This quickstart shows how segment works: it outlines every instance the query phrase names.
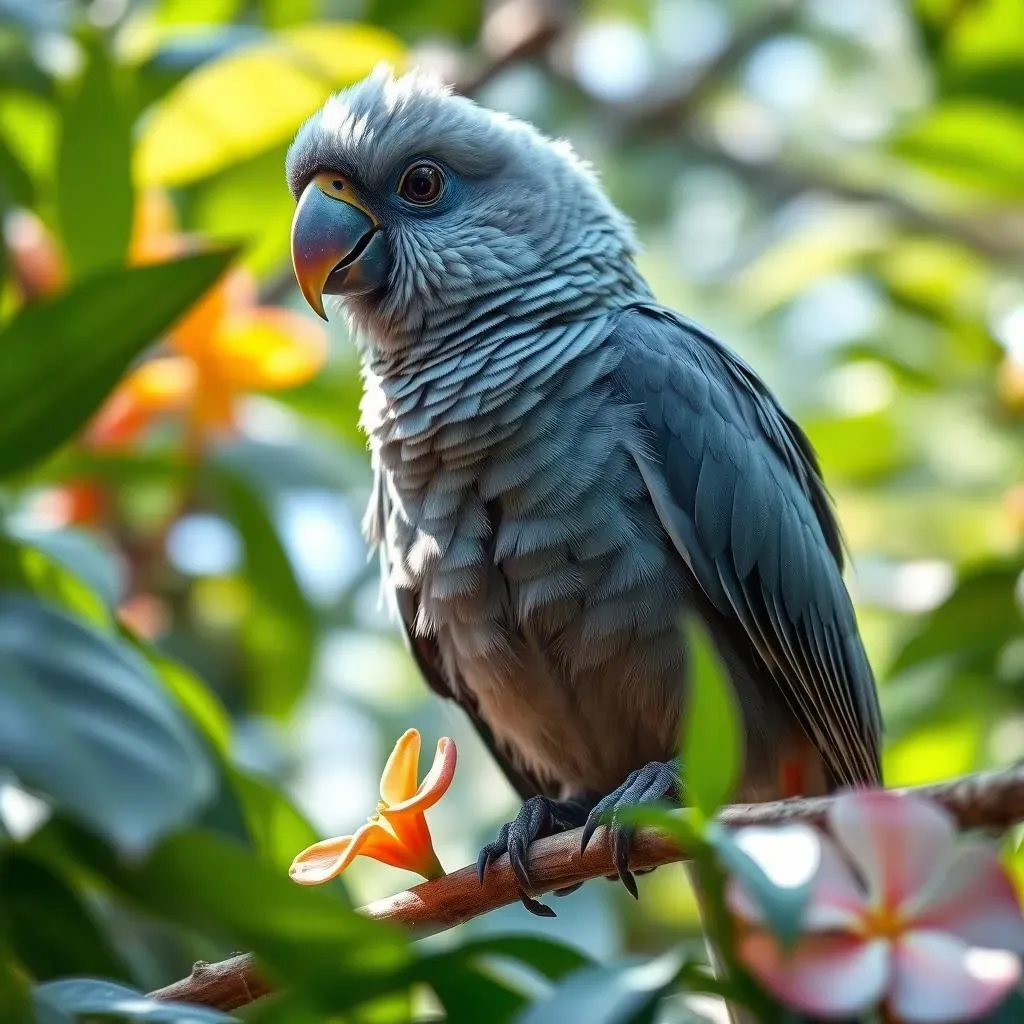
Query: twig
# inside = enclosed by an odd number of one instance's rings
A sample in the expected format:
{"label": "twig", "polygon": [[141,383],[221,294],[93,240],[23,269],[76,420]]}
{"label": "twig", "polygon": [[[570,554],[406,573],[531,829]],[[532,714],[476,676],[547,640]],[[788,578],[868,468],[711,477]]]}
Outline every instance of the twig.
{"label": "twig", "polygon": [[[519,900],[519,886],[505,856],[490,866],[484,884],[479,882],[473,865],[362,907],[361,912],[374,919],[400,924],[410,929],[417,938],[443,931]],[[1024,819],[1024,764],[1003,771],[980,773],[904,791],[936,801],[953,815],[962,829],[982,828],[1002,830]],[[152,993],[152,998],[204,1005],[223,1010],[235,1009],[271,992],[271,986],[260,974],[253,956],[241,955],[216,964],[198,963],[191,976]],[[612,856],[603,827],[583,855],[579,851],[581,829],[537,841],[530,847],[528,864],[536,896],[595,878],[614,874]],[[774,824],[799,821],[822,825],[831,797],[794,799],[762,804],[735,805],[722,810],[721,821],[729,827]],[[641,870],[685,860],[687,855],[674,840],[655,829],[639,829],[631,846],[630,865]]]}

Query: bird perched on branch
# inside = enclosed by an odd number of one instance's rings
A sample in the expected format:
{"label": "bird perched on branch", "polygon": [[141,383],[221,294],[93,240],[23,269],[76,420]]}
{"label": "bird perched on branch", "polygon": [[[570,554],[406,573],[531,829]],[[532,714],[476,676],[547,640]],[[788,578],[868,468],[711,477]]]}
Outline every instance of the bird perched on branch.
{"label": "bird perched on branch", "polygon": [[415,657],[429,685],[464,708],[525,801],[520,812],[481,853],[480,869],[505,852],[528,893],[527,846],[538,837],[586,823],[585,839],[610,816],[618,875],[635,894],[628,856],[629,827],[614,818],[624,806],[680,796],[686,768],[674,760],[685,695],[686,655],[680,616],[693,613],[703,621],[732,679],[746,732],[741,796],[749,801],[878,782],[881,722],[873,678],[843,581],[841,538],[812,447],[750,367],[705,329],[657,302],[634,262],[633,230],[570,146],[449,92],[428,77],[379,72],[332,99],[302,127],[288,155],[287,178],[298,203],[291,234],[294,268],[305,299],[322,316],[325,297],[339,297],[360,341],[365,381],[363,423],[371,441],[375,486],[366,522]]}

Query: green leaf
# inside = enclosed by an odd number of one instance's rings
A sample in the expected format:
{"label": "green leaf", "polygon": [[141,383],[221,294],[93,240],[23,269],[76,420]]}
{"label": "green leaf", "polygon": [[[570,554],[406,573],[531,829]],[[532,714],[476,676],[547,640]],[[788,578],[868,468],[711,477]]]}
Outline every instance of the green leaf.
{"label": "green leaf", "polygon": [[277,867],[284,875],[297,853],[318,841],[321,837],[295,806],[268,781],[232,768],[229,772],[229,780],[241,802],[247,826],[255,846],[264,860]]}
{"label": "green leaf", "polygon": [[711,818],[719,807],[730,800],[739,781],[742,759],[742,734],[738,708],[733,688],[706,632],[691,616],[686,631],[689,667],[688,678],[688,694],[684,717],[684,735],[682,753],[684,783],[688,805],[694,807],[706,818]]}
{"label": "green leaf", "polygon": [[513,987],[489,975],[485,970],[469,967],[464,967],[456,972],[439,971],[431,975],[429,983],[445,1010],[445,1024],[477,1024],[483,1016],[489,1024],[510,1024],[519,1010],[528,1004],[528,996]]}
{"label": "green leaf", "polygon": [[0,134],[0,207],[14,205],[32,208],[35,204],[35,187],[31,177],[16,154],[12,151],[4,137]]}
{"label": "green leaf", "polygon": [[129,980],[126,968],[80,897],[66,882],[48,867],[12,849],[0,861],[0,932],[6,933],[6,943],[35,979],[40,981],[73,974],[96,974]]}
{"label": "green leaf", "polygon": [[[796,824],[770,827],[754,827],[744,830],[739,842],[733,833],[716,825],[711,826],[709,837],[722,865],[738,880],[761,908],[769,926],[784,946],[791,947],[799,937],[804,914],[819,861],[817,851],[820,838],[808,825]],[[766,863],[781,868],[786,884],[777,884],[741,843],[759,851]]]}
{"label": "green leaf", "polygon": [[410,957],[405,936],[396,929],[368,919],[351,909],[332,890],[297,886],[277,866],[266,863],[236,843],[210,833],[195,831],[175,834],[163,842],[144,863],[134,866],[98,861],[91,866],[108,875],[112,882],[151,912],[207,933],[227,936],[234,946],[255,952],[274,976],[302,991],[305,997],[331,1010],[343,1010],[404,985]]}
{"label": "green leaf", "polygon": [[52,981],[35,987],[34,997],[37,1007],[78,1018],[82,1015],[110,1015],[133,1021],[157,1022],[157,1024],[218,1024],[236,1020],[219,1011],[196,1005],[152,1000],[142,992],[104,979],[86,978],[75,978]]}
{"label": "green leaf", "polygon": [[335,22],[304,25],[280,31],[272,39],[236,50],[201,66],[173,88],[154,110],[143,127],[136,151],[136,174],[140,185],[178,185],[198,180],[289,141],[302,122],[325,102],[332,93],[365,77],[380,61],[401,67],[405,61],[404,47],[396,37],[371,25]]}
{"label": "green leaf", "polygon": [[516,1024],[562,1024],[567,1021],[584,1021],[588,1024],[649,1024],[660,1001],[674,985],[683,966],[683,956],[674,950],[657,958],[649,959],[634,958],[613,966],[593,966],[574,973],[555,989],[551,996],[537,1001],[516,1019]]}
{"label": "green leaf", "polygon": [[231,251],[216,251],[159,264],[103,272],[50,300],[25,307],[0,333],[0,477],[33,465],[70,438],[92,415],[134,359],[210,287],[234,257]]}
{"label": "green leaf", "polygon": [[1018,199],[1024,194],[1024,115],[1005,106],[967,101],[951,101],[937,107],[891,142],[895,153],[936,177],[1001,198]]}
{"label": "green leaf", "polygon": [[217,752],[221,755],[226,755],[230,747],[232,730],[231,721],[227,711],[209,687],[200,679],[185,667],[152,647],[139,644],[143,654],[159,675],[163,683]]}
{"label": "green leaf", "polygon": [[187,723],[153,676],[151,669],[134,651],[27,597],[10,594],[0,596],[0,764],[128,851],[144,849],[170,829],[190,820],[211,792],[212,768]]}
{"label": "green leaf", "polygon": [[[29,981],[21,970],[9,957],[6,950],[0,947],[0,1019],[6,1024],[50,1024],[50,1021],[41,1021],[32,1013]],[[59,1017],[53,1024],[66,1024]]]}
{"label": "green leaf", "polygon": [[964,573],[954,591],[944,602],[923,618],[917,630],[898,653],[891,667],[894,676],[939,658],[962,670],[995,675],[1000,653],[1013,638],[1024,638],[1024,616],[1015,599],[1014,589],[1024,567],[1016,558],[979,565]]}
{"label": "green leaf", "polygon": [[4,535],[0,531],[0,590],[24,591],[57,605],[102,628],[109,628],[112,624],[112,607],[88,585],[81,575],[43,550]]}
{"label": "green leaf", "polygon": [[292,710],[305,691],[312,667],[316,634],[316,624],[313,611],[296,578],[292,563],[282,544],[272,517],[260,493],[239,475],[224,471],[221,478],[228,512],[242,536],[245,553],[245,576],[251,588],[251,606],[245,622],[245,646],[249,661],[250,698],[253,709],[269,715],[284,717]]}
{"label": "green leaf", "polygon": [[188,0],[161,0],[157,8],[156,15],[158,23],[165,25],[176,25],[187,26],[223,24],[232,21],[238,14],[243,5],[243,0]]}
{"label": "green leaf", "polygon": [[112,547],[96,535],[77,528],[66,528],[57,530],[8,530],[12,539],[46,556],[79,579],[110,609],[116,609],[127,591],[124,568]]}
{"label": "green leaf", "polygon": [[477,39],[481,25],[484,5],[481,0],[453,0],[441,6],[432,0],[370,0],[365,15],[367,20],[394,30],[404,37],[413,39],[428,35],[434,37],[441,35],[452,37],[461,42],[468,43]]}
{"label": "green leaf", "polygon": [[101,44],[94,40],[87,48],[88,60],[77,86],[63,108],[57,160],[56,203],[57,220],[70,262],[76,274],[83,275],[99,268],[123,264],[132,231],[133,197],[130,162],[131,156],[130,124],[116,90],[112,66]]}

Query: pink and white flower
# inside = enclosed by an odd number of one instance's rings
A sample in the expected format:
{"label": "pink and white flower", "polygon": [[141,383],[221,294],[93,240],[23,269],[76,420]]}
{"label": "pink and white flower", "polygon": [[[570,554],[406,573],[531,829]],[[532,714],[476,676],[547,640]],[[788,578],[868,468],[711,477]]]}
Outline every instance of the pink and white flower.
{"label": "pink and white flower", "polygon": [[737,833],[737,842],[772,877],[800,875],[799,855],[811,853],[813,878],[801,936],[794,948],[787,951],[765,924],[761,909],[735,876],[728,884],[729,905],[740,922],[739,958],[767,989],[790,1006],[819,1017],[850,1018],[884,1002],[890,1017],[911,1024],[974,1021],[999,1005],[1022,976],[1020,954],[1024,953],[1024,919],[1013,885],[990,844],[958,839],[955,822],[943,808],[915,797],[879,790],[843,794],[832,802],[827,823],[836,843],[806,826],[789,826],[794,843],[780,842],[779,829],[751,828]]}

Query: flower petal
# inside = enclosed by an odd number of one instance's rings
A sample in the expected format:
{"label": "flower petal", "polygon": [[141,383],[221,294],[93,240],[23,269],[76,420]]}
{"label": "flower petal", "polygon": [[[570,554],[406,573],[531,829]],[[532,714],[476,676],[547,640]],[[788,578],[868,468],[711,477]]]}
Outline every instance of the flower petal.
{"label": "flower petal", "polygon": [[161,189],[147,189],[138,197],[135,208],[129,258],[132,265],[141,265],[168,260],[183,254],[189,247],[189,239],[178,232],[176,212],[168,194]]}
{"label": "flower petal", "polygon": [[389,807],[401,804],[412,796],[416,791],[421,740],[418,730],[409,728],[399,739],[389,757],[381,776],[380,789],[381,800]]}
{"label": "flower petal", "polygon": [[321,841],[305,849],[295,856],[289,869],[289,874],[292,880],[300,884],[310,885],[321,884],[332,879],[342,872],[360,852],[365,843],[371,824],[366,823],[352,835],[333,838]]}
{"label": "flower petal", "polygon": [[450,786],[454,776],[457,760],[457,750],[454,740],[448,737],[441,737],[438,742],[433,762],[430,770],[415,792],[402,802],[390,803],[389,812],[400,812],[414,808],[421,813],[438,802],[444,795]]}
{"label": "flower petal", "polygon": [[829,824],[836,839],[865,877],[872,903],[896,908],[927,884],[955,842],[956,830],[951,817],[937,805],[914,797],[884,790],[861,790],[843,794],[834,800],[829,811]]}
{"label": "flower petal", "polygon": [[847,935],[816,935],[805,937],[788,956],[775,937],[765,931],[755,930],[741,939],[738,948],[739,957],[751,972],[778,998],[797,1009],[815,1016],[850,1017],[865,1011],[878,1002],[883,994],[890,974],[890,945],[882,940],[869,940]]}
{"label": "flower petal", "polygon": [[895,1016],[909,1024],[937,1024],[976,1020],[998,1005],[1020,978],[1021,966],[1018,958],[1009,952],[972,947],[956,937],[936,931],[913,930],[900,937],[894,948],[894,974],[888,1003]]}
{"label": "flower petal", "polygon": [[963,842],[955,848],[943,871],[937,874],[932,883],[908,911],[912,915],[915,928],[934,929],[952,934],[974,945],[1005,949],[1024,954],[1024,919],[1015,889],[995,849],[981,842]]}
{"label": "flower petal", "polygon": [[216,339],[217,358],[223,375],[239,390],[276,390],[294,387],[312,378],[322,366],[326,357],[326,335],[310,318],[282,309],[267,308],[250,310],[243,316],[230,317],[222,323]]}
{"label": "flower petal", "polygon": [[298,883],[310,885],[321,884],[335,877],[347,868],[356,856],[366,856],[392,866],[416,871],[416,866],[411,864],[407,850],[386,824],[375,818],[362,825],[353,835],[324,840],[309,847],[295,857],[289,870],[290,877]]}
{"label": "flower petal", "polygon": [[230,317],[254,307],[257,299],[256,281],[246,270],[234,269],[218,280],[173,326],[169,334],[169,339],[178,351],[199,361],[211,358],[211,353],[215,352],[219,341],[219,333]]}
{"label": "flower petal", "polygon": [[98,413],[85,435],[88,443],[97,448],[112,449],[124,446],[137,438],[149,425],[156,416],[183,409],[193,398],[196,388],[195,365],[189,360],[175,356],[154,358],[143,364],[127,376]]}
{"label": "flower petal", "polygon": [[[829,931],[853,926],[866,908],[862,889],[834,844],[821,833],[805,825],[794,825],[770,830],[796,840],[805,851],[804,860],[810,855],[807,840],[813,840],[814,871],[810,898],[804,913],[803,927],[805,931]],[[750,923],[763,923],[763,912],[757,901],[751,897],[739,878],[734,875],[728,880],[727,899],[733,913]],[[775,882],[779,871],[766,862],[764,855],[769,850],[757,834],[768,829],[742,829],[737,835],[737,842]],[[787,846],[776,849],[776,859],[787,854]]]}

